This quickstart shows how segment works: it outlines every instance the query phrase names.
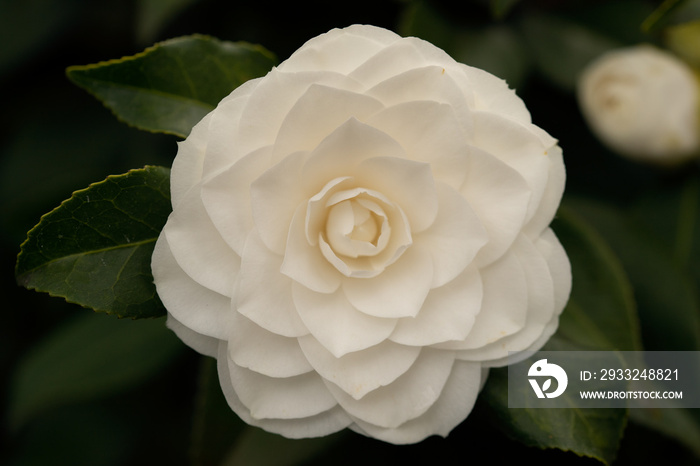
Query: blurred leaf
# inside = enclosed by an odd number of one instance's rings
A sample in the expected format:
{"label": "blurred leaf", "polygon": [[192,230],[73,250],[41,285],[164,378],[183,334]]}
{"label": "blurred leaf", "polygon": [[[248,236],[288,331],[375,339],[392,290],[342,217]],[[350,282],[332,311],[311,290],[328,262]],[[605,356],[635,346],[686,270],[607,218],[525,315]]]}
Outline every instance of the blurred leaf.
{"label": "blurred leaf", "polygon": [[567,253],[572,265],[573,286],[569,302],[561,317],[556,337],[565,340],[577,346],[579,350],[608,350],[641,351],[642,347],[640,332],[640,325],[630,282],[617,256],[605,241],[568,203],[564,203],[552,225]]}
{"label": "blurred leaf", "polygon": [[691,66],[700,69],[700,20],[690,22],[667,28],[664,32],[664,42],[667,47]]}
{"label": "blurred leaf", "polygon": [[401,34],[416,36],[428,41],[441,48],[459,62],[485,70],[507,81],[511,88],[517,88],[521,86],[531,70],[531,59],[518,31],[505,24],[497,24],[486,26],[461,26],[451,22],[437,11],[428,2],[415,2],[405,11],[401,28]]}
{"label": "blurred leaf", "polygon": [[246,428],[246,424],[238,418],[228,405],[220,387],[217,371],[217,362],[212,358],[202,356],[195,403],[191,445],[190,449],[192,464],[199,466],[219,466],[221,462],[242,431]]}
{"label": "blurred leaf", "polygon": [[682,4],[686,0],[664,0],[645,20],[642,24],[642,29],[646,31],[650,31],[657,27],[665,21],[673,11],[676,8]]}
{"label": "blurred leaf", "polygon": [[654,8],[650,3],[637,0],[607,0],[605,1],[580,3],[578,8],[573,8],[563,12],[570,20],[582,26],[593,30],[611,39],[618,41],[622,44],[632,45],[642,42],[649,42],[650,35],[643,31],[640,26],[645,19],[650,15]]}
{"label": "blurred leaf", "polygon": [[12,426],[17,429],[45,410],[62,405],[90,400],[111,395],[142,382],[164,367],[183,348],[177,337],[165,327],[163,319],[138,321],[120,320],[92,314],[82,314],[73,321],[57,330],[37,346],[20,362],[11,386],[11,399],[9,417]]}
{"label": "blurred leaf", "polygon": [[[620,210],[605,204],[579,199],[566,204],[593,225],[614,249],[621,260],[633,287],[640,317],[645,349],[660,351],[700,351],[700,305],[697,292],[697,287],[679,264],[693,258],[687,254],[690,245],[683,237],[689,239],[700,255],[700,239],[693,233],[700,218],[697,214],[698,205],[691,202],[682,202],[683,197],[698,200],[692,183],[685,187],[665,193],[659,192],[641,201],[636,209],[637,215]],[[679,441],[697,454],[700,450],[700,418],[694,416],[686,409],[668,409],[658,410],[636,409],[631,411],[631,417],[636,421]],[[650,225],[654,225],[660,236],[654,235],[640,219]],[[675,262],[672,257],[678,247],[683,251]],[[668,244],[665,249],[658,238],[666,238]]]}
{"label": "blurred leaf", "polygon": [[430,42],[448,53],[454,37],[456,27],[445,18],[427,1],[417,0],[410,3],[404,10],[399,28],[400,34],[404,36],[415,36]]}
{"label": "blurred leaf", "polygon": [[186,137],[193,126],[215,107],[222,99],[247,80],[265,75],[275,63],[273,55],[260,46],[222,41],[210,37],[194,35],[161,42],[137,55],[86,66],[76,66],[68,68],[67,75],[74,83],[87,90],[112,110],[119,119],[140,129],[156,132],[162,132]]}
{"label": "blurred leaf", "polygon": [[655,31],[667,26],[697,20],[700,16],[700,0],[665,0],[642,22],[642,30],[650,32]]}
{"label": "blurred leaf", "polygon": [[139,0],[137,3],[137,17],[136,32],[137,40],[141,43],[148,42],[152,42],[163,27],[174,17],[189,6],[200,0]]}
{"label": "blurred leaf", "polygon": [[503,25],[495,25],[480,29],[471,29],[462,31],[455,36],[453,47],[453,58],[461,62],[487,71],[505,80],[511,88],[520,88],[532,69],[532,61],[520,35],[511,28]]}
{"label": "blurred leaf", "polygon": [[[698,301],[697,289],[692,283],[688,275],[672,261],[670,252],[666,252],[643,225],[633,219],[630,215],[607,205],[577,199],[566,204],[592,224],[615,250],[632,282],[640,316],[645,349],[660,351],[691,351],[700,350],[700,305]],[[655,217],[651,210],[647,208],[647,216]]]}
{"label": "blurred leaf", "polygon": [[342,432],[323,437],[315,438],[289,439],[276,434],[269,433],[259,428],[249,426],[239,438],[221,466],[236,466],[240,465],[253,466],[294,466],[301,465],[319,455],[331,447],[343,436]]}
{"label": "blurred leaf", "polygon": [[505,17],[510,11],[520,0],[490,0],[490,4],[492,13],[495,18],[499,19]]}
{"label": "blurred leaf", "polygon": [[524,17],[522,23],[522,30],[538,69],[542,75],[564,90],[574,91],[579,75],[589,62],[609,50],[619,47],[619,43],[592,30],[586,28],[574,22],[551,15],[540,13],[533,13]]}
{"label": "blurred leaf", "polygon": [[[553,224],[557,236],[566,250],[572,265],[573,286],[570,299],[560,319],[559,330],[543,349],[576,351],[595,350],[641,350],[639,328],[630,285],[620,264],[609,247],[592,228],[568,208],[562,206]],[[483,393],[490,408],[499,420],[499,426],[510,436],[528,445],[543,448],[555,448],[595,458],[609,465],[614,459],[627,421],[627,410],[602,408],[582,409],[573,406],[569,409],[508,408],[507,368],[492,369]]]}
{"label": "blurred leaf", "polygon": [[18,283],[28,288],[63,297],[69,302],[123,317],[141,318],[164,315],[165,311],[157,296],[150,268],[151,255],[157,238],[171,210],[169,195],[169,170],[161,167],[148,167],[111,177],[76,193],[56,209],[42,217],[40,223],[29,232],[17,260],[16,273]]}

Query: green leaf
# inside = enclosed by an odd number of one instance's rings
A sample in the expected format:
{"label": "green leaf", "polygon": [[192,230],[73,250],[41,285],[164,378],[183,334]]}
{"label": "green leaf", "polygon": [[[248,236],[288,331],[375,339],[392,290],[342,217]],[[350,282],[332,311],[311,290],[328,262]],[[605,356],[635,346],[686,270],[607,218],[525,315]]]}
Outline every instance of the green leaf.
{"label": "green leaf", "polygon": [[76,66],[68,68],[67,75],[74,83],[88,91],[110,108],[119,119],[140,129],[186,137],[193,126],[215,107],[221,100],[239,86],[250,79],[262,76],[269,71],[276,62],[273,55],[260,46],[222,41],[210,37],[194,35],[161,42],[137,55],[86,66]]}
{"label": "green leaf", "polygon": [[30,230],[17,259],[16,274],[18,283],[26,287],[64,298],[68,301],[99,311],[124,317],[140,318],[164,315],[165,311],[156,293],[150,268],[150,261],[155,242],[171,210],[169,195],[169,170],[161,167],[148,167],[112,177],[79,191],[53,211],[43,216],[39,224]]}
{"label": "green leaf", "polygon": [[492,14],[495,18],[500,19],[506,16],[510,11],[520,0],[490,0],[490,5]]}
{"label": "green leaf", "polygon": [[587,64],[592,60],[607,51],[619,47],[619,43],[579,24],[556,16],[539,13],[533,13],[523,18],[522,30],[533,57],[540,73],[556,85],[565,90],[571,91],[575,89],[578,77]]}
{"label": "green leaf", "polygon": [[[698,242],[693,232],[698,221],[697,186],[694,182],[662,191],[655,191],[652,196],[639,200],[635,208],[627,212],[604,204],[582,199],[569,200],[566,205],[596,228],[616,252],[632,284],[641,320],[642,335],[646,349],[660,351],[691,351],[700,349],[700,305],[696,286],[683,266],[691,256],[690,251]],[[635,421],[675,439],[695,453],[699,454],[700,422],[688,409],[664,409],[660,410],[636,409],[630,411],[630,417]],[[665,248],[660,238],[664,238],[667,243]],[[655,228],[658,237],[650,229]]]}
{"label": "green leaf", "polygon": [[139,42],[152,42],[157,35],[161,30],[169,21],[198,0],[138,0],[136,4],[137,8],[136,36]]}
{"label": "green leaf", "polygon": [[700,0],[665,0],[642,22],[642,30],[649,32],[655,31],[670,25],[677,24],[697,20],[700,16]]}
{"label": "green leaf", "polygon": [[560,319],[560,325],[556,334],[557,340],[564,340],[574,345],[580,350],[603,350],[642,351],[640,325],[631,284],[619,260],[611,248],[599,234],[572,209],[565,203],[554,222],[553,226],[570,259],[572,266],[573,285],[570,300]]}
{"label": "green leaf", "polygon": [[615,458],[626,423],[626,411],[619,409],[603,409],[560,408],[548,409],[508,408],[508,372],[506,367],[490,371],[489,378],[482,394],[497,425],[509,436],[531,447],[546,448],[554,448],[597,459],[606,464],[611,464]]}
{"label": "green leaf", "polygon": [[37,346],[20,362],[10,390],[11,399],[9,417],[12,427],[17,428],[48,409],[63,405],[91,400],[111,395],[140,383],[150,377],[176,356],[183,347],[175,335],[166,328],[162,319],[135,322],[130,320],[119,320],[92,314],[84,314],[57,330]]}
{"label": "green leaf", "polygon": [[[570,209],[562,206],[552,226],[571,260],[573,281],[571,297],[561,317],[558,331],[543,349],[575,351],[596,350],[641,350],[639,327],[630,285],[618,260],[609,247],[596,232]],[[609,465],[614,459],[627,422],[627,410],[602,408],[586,409],[576,407],[572,398],[572,407],[564,409],[508,408],[507,368],[491,369],[483,395],[500,428],[508,435],[528,445],[543,448],[555,448],[594,458]]]}
{"label": "green leaf", "polygon": [[[632,216],[610,206],[583,200],[571,200],[568,205],[595,226],[617,253],[633,285],[642,325],[642,333],[646,349],[660,351],[689,351],[700,350],[700,306],[696,289],[688,274],[673,261],[670,250],[665,250],[643,224],[635,220]],[[645,203],[648,208],[644,210],[650,218],[660,219],[664,212]],[[679,211],[668,206],[667,213],[672,215]]]}

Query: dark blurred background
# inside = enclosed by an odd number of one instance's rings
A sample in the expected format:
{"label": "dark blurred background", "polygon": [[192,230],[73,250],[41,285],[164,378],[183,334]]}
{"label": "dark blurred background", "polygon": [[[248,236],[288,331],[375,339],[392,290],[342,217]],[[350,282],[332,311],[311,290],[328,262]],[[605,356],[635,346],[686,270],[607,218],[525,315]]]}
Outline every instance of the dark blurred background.
{"label": "dark blurred background", "polygon": [[[0,166],[2,289],[5,300],[0,327],[0,465],[104,465],[191,464],[193,437],[217,433],[193,434],[195,391],[211,369],[193,352],[181,344],[150,366],[111,385],[83,395],[69,395],[16,423],[12,419],[19,373],[61,329],[78,327],[87,315],[102,322],[115,319],[15,285],[14,261],[28,230],[74,191],[106,177],[150,164],[169,166],[176,152],[176,137],[142,132],[117,121],[96,99],[67,81],[65,68],[133,55],[160,40],[195,33],[207,34],[223,39],[261,44],[283,60],[308,39],[336,27],[367,23],[429,39],[466,63],[481,66],[513,82],[533,114],[533,121],[561,140],[569,175],[569,192],[604,198],[622,207],[649,183],[661,185],[680,175],[635,165],[610,154],[590,136],[579,114],[572,88],[548,78],[511,32],[530,27],[519,21],[531,10],[586,22],[620,43],[634,43],[647,37],[637,28],[617,28],[618,19],[611,9],[603,16],[596,8],[609,4],[622,4],[620,18],[637,25],[659,2],[630,1],[612,2],[547,0],[520,2],[502,18],[494,18],[487,1],[421,3],[407,0],[301,1],[296,2],[199,0],[0,0]],[[413,447],[398,448],[351,434],[336,436],[325,456],[308,460],[314,464],[387,464],[399,461],[466,464],[532,459],[543,464],[592,464],[596,461],[557,451],[543,452],[506,439],[478,407],[447,441],[434,438]],[[670,459],[667,452],[676,450],[676,444],[638,426],[629,427],[617,462],[632,465],[641,458]],[[95,343],[85,344],[68,336],[63,343],[77,353],[94,351]],[[244,429],[224,407],[221,423],[234,426],[231,433]],[[71,360],[51,364],[54,371],[70,371]],[[237,439],[217,439],[223,451]],[[216,464],[214,460],[195,455],[198,464]],[[693,461],[682,452],[677,461]],[[440,20],[431,24],[430,14]]]}

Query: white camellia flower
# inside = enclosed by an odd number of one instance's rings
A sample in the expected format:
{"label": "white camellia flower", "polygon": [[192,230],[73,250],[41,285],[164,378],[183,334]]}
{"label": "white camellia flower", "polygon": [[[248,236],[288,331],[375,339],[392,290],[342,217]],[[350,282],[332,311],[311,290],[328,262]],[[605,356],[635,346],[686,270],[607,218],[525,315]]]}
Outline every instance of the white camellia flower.
{"label": "white camellia flower", "polygon": [[412,443],[434,434],[445,436],[469,414],[490,368],[514,361],[508,353],[539,349],[554,332],[570,291],[571,276],[568,258],[549,226],[560,201],[565,181],[562,153],[555,140],[533,124],[523,103],[500,78],[456,62],[432,44],[371,26],[354,26],[316,36],[265,77],[247,82],[222,101],[181,144],[170,175],[173,211],[157,242],[152,263],[157,290],[168,311],[168,325],[188,346],[217,359],[221,386],[232,409],[247,423],[293,438],[326,435],[348,427],[362,434],[395,443]]}
{"label": "white camellia flower", "polygon": [[578,88],[578,97],[583,114],[594,133],[613,150],[634,159],[671,163],[684,160],[694,155],[700,144],[700,126],[698,121],[699,85],[691,69],[683,62],[669,53],[649,45],[641,45],[608,52],[589,64],[580,77]]}

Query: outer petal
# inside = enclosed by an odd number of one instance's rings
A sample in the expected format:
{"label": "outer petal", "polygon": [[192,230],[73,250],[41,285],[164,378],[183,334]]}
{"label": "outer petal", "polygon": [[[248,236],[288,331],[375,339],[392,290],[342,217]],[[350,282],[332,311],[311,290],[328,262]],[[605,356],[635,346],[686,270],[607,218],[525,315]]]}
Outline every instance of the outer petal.
{"label": "outer petal", "polygon": [[401,39],[399,35],[385,29],[367,25],[353,25],[343,29],[335,29],[309,40],[287,60],[278,67],[287,72],[296,72],[322,69],[331,70],[343,74],[347,74],[389,44]]}
{"label": "outer petal", "polygon": [[170,185],[171,193],[171,200],[173,207],[178,205],[186,192],[201,181],[204,161],[204,157],[208,141],[208,133],[213,111],[210,112],[193,127],[189,136],[183,141],[178,142],[178,152],[172,164]]}
{"label": "outer petal", "polygon": [[231,325],[232,329],[229,339],[229,356],[236,365],[270,377],[281,378],[296,376],[310,372],[314,370],[304,355],[299,345],[297,338],[292,338],[269,332],[238,313],[234,313],[235,317]]}
{"label": "outer petal", "polygon": [[554,289],[551,273],[547,263],[540,253],[525,235],[520,235],[513,247],[516,256],[524,271],[528,290],[527,312],[525,326],[518,332],[481,347],[458,353],[458,358],[467,360],[484,361],[486,365],[491,365],[489,360],[498,360],[508,357],[508,352],[521,351],[529,347],[542,333],[550,321],[555,317]]}
{"label": "outer petal", "polygon": [[337,405],[330,409],[313,416],[294,419],[257,419],[252,416],[250,410],[241,401],[232,384],[232,375],[230,369],[231,362],[227,356],[228,351],[226,342],[222,341],[219,346],[219,351],[217,359],[217,364],[220,383],[228,404],[237,415],[248,424],[261,427],[271,432],[277,433],[292,438],[299,438],[325,436],[338,431],[348,426],[352,421],[342,409]]}
{"label": "outer petal", "polygon": [[152,270],[156,287],[158,294],[169,313],[178,321],[196,333],[219,339],[226,339],[231,318],[230,307],[231,299],[202,286],[190,278],[180,267],[175,260],[165,235],[161,234],[156,243],[152,259]]}
{"label": "outer petal", "polygon": [[337,358],[332,354],[312,336],[301,337],[299,342],[304,353],[315,370],[326,380],[333,383],[355,399],[359,399],[379,387],[390,384],[410,368],[419,356],[420,348],[400,345],[389,341],[385,341],[375,346]]}
{"label": "outer petal", "polygon": [[525,324],[528,308],[528,294],[526,277],[522,267],[514,254],[510,252],[499,260],[481,271],[484,292],[481,312],[477,315],[475,324],[467,337],[464,341],[439,344],[434,346],[446,349],[477,349],[519,331]]}
{"label": "outer petal", "polygon": [[[203,286],[226,296],[232,296],[234,280],[237,276],[240,265],[240,258],[224,241],[207,214],[200,196],[200,186],[195,186],[186,193],[177,207],[171,214],[163,230],[176,261],[189,276]],[[197,224],[197,229],[191,226]]]}
{"label": "outer petal", "polygon": [[351,352],[363,350],[384,341],[392,332],[396,324],[396,319],[386,319],[370,316],[360,312],[352,306],[341,289],[331,294],[317,293],[296,283],[293,287],[294,302],[301,318],[313,336],[337,358]]}
{"label": "outer petal", "polygon": [[522,124],[531,124],[531,117],[523,101],[518,97],[513,89],[510,89],[505,81],[483,70],[462,64],[459,65],[467,78],[466,80],[457,80],[462,85],[465,93],[474,90],[475,100],[475,110],[481,110],[500,115],[518,122]]}
{"label": "outer petal", "polygon": [[238,255],[242,255],[245,242],[249,233],[254,228],[251,207],[251,181],[259,177],[268,167],[270,147],[266,147],[249,154],[240,159],[231,167],[211,177],[203,184],[201,193],[202,201],[212,222],[225,241]]}
{"label": "outer petal", "polygon": [[571,266],[566,252],[552,230],[548,227],[534,243],[536,247],[540,252],[547,262],[553,280],[554,286],[555,313],[559,316],[568,301],[572,285],[572,281]]}
{"label": "outer petal", "polygon": [[480,275],[477,269],[473,264],[451,282],[430,291],[428,296],[417,316],[399,319],[396,328],[389,338],[393,341],[406,345],[426,346],[451,340],[460,341],[464,340],[472,329],[476,316],[481,310],[483,290]]}
{"label": "outer petal", "polygon": [[507,164],[514,168],[525,178],[532,193],[529,204],[526,219],[532,218],[541,201],[547,183],[550,162],[546,152],[551,146],[544,143],[539,136],[539,132],[535,132],[530,125],[526,126],[491,113],[481,112],[474,112],[474,144],[481,149],[497,157]]}
{"label": "outer petal", "polygon": [[200,334],[192,330],[174,318],[172,314],[168,313],[166,322],[166,326],[176,334],[182,341],[193,349],[201,354],[212,357],[216,357],[218,352],[219,339],[209,336]]}
{"label": "outer petal", "polygon": [[[455,82],[451,73],[446,73],[443,65],[433,65],[419,68],[411,68],[400,74],[389,76],[367,91],[367,94],[378,99],[387,107],[407,102],[424,101],[443,103],[451,106],[458,120],[468,136],[472,136],[473,128],[473,121],[471,113],[472,97],[469,93],[465,95]],[[454,76],[459,79],[462,76]]]}
{"label": "outer petal", "polygon": [[[374,55],[352,72],[350,76],[369,86],[373,86],[380,82],[407,71],[428,66],[433,66],[452,70],[456,63],[447,53],[427,42],[413,37],[409,37],[392,43]],[[406,100],[422,100],[419,94],[413,99]]]}
{"label": "outer petal", "polygon": [[299,317],[295,308],[292,296],[292,280],[281,273],[282,257],[268,251],[255,230],[249,236],[244,252],[236,295],[233,301],[233,312],[239,312],[260,326],[273,333],[288,337],[295,337],[308,334],[308,330]]}
{"label": "outer petal", "polygon": [[358,401],[331,383],[327,382],[328,388],[342,406],[355,420],[386,428],[395,428],[406,422],[423,414],[437,401],[452,371],[454,356],[453,352],[435,350],[423,348],[419,357],[410,370],[388,386],[379,388],[369,393]]}
{"label": "outer petal", "polygon": [[554,146],[546,152],[550,160],[550,169],[548,182],[539,206],[534,216],[522,230],[531,238],[538,238],[551,222],[560,204],[564,190],[566,177],[561,148],[558,146]]}
{"label": "outer petal", "polygon": [[522,176],[514,169],[495,157],[474,147],[465,161],[463,169],[467,174],[460,191],[479,217],[489,236],[489,240],[479,252],[476,258],[477,262],[482,268],[501,257],[511,245],[522,229],[531,197],[531,190]]}
{"label": "outer petal", "polygon": [[459,424],[467,417],[473,408],[478,394],[486,379],[479,364],[465,361],[455,361],[450,376],[437,401],[424,414],[405,423],[395,428],[385,428],[354,418],[355,424],[350,428],[364,434],[388,442],[396,444],[405,444],[416,443],[432,435],[438,435],[445,437]]}
{"label": "outer petal", "polygon": [[247,153],[242,151],[237,143],[241,136],[239,130],[240,117],[251,95],[262,81],[262,77],[245,82],[226,98],[220,102],[215,110],[211,113],[212,117],[208,128],[206,148],[202,176],[205,180],[225,169],[230,167]]}
{"label": "outer petal", "polygon": [[241,401],[250,411],[251,417],[255,419],[293,419],[310,417],[331,409],[335,406],[336,402],[322,382],[321,378],[314,371],[293,377],[281,378],[268,377],[238,366],[228,357],[228,367],[230,374],[230,381],[237,395]]}

